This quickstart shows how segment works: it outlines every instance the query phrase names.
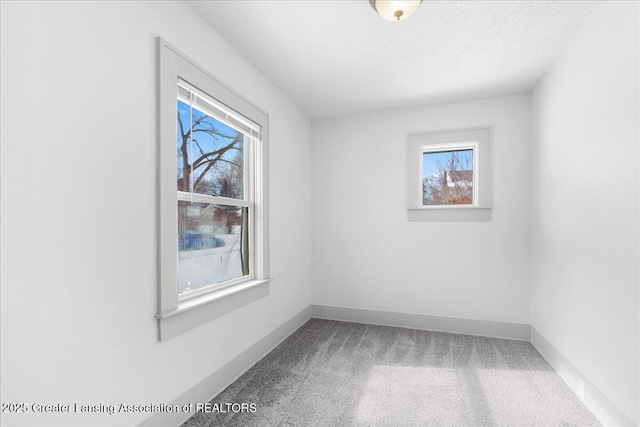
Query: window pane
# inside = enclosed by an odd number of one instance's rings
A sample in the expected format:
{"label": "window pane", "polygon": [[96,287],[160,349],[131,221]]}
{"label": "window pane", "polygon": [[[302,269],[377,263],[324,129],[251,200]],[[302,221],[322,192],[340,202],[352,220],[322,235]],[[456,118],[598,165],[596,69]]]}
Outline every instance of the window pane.
{"label": "window pane", "polygon": [[473,150],[468,148],[463,150],[431,151],[423,153],[423,205],[450,205],[473,204]]}
{"label": "window pane", "polygon": [[248,208],[202,203],[192,203],[188,201],[178,201],[178,294],[205,286],[218,283],[248,275]]}
{"label": "window pane", "polygon": [[[243,150],[244,145],[243,141],[244,137],[242,133],[179,100],[177,100],[177,133],[176,138],[177,160],[177,189],[181,191],[198,193],[239,199],[243,199],[244,193],[243,165],[244,161]],[[190,138],[191,131],[190,120],[192,124],[193,142]]]}

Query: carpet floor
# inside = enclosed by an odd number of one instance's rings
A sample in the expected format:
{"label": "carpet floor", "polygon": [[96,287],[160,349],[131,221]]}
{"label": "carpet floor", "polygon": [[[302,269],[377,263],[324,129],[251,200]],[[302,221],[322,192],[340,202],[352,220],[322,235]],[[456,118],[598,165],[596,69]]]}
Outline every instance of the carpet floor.
{"label": "carpet floor", "polygon": [[245,426],[476,426],[601,426],[598,422],[529,342],[316,319],[311,319],[210,402],[224,408],[226,403],[255,403],[255,411],[222,410],[227,412],[197,413],[184,423],[182,427]]}

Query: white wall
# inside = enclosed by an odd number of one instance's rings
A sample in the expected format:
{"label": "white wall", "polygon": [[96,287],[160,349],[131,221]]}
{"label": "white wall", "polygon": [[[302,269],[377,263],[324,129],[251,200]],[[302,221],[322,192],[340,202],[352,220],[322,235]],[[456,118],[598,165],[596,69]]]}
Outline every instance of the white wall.
{"label": "white wall", "polygon": [[[529,285],[529,184],[530,100],[528,93],[508,96],[393,110],[312,121],[313,232],[313,302],[317,304],[418,314],[520,323],[528,323]],[[494,201],[493,218],[490,222],[408,222],[407,169],[408,134],[412,133],[474,127],[493,126]]]}
{"label": "white wall", "polygon": [[531,324],[630,418],[638,423],[638,383],[639,337],[638,296],[639,277],[638,144],[638,2],[603,2],[533,92],[533,122],[532,237],[532,281]]}
{"label": "white wall", "polygon": [[[1,229],[1,319],[2,401],[50,404],[133,404],[168,403],[310,304],[310,120],[183,2],[2,2],[1,6],[2,178]],[[156,36],[161,36],[234,89],[270,114],[270,173],[271,269],[274,279],[269,296],[163,343],[157,341],[156,304],[155,154],[156,150]],[[151,416],[143,413],[128,415],[2,414],[2,425],[133,425]]]}

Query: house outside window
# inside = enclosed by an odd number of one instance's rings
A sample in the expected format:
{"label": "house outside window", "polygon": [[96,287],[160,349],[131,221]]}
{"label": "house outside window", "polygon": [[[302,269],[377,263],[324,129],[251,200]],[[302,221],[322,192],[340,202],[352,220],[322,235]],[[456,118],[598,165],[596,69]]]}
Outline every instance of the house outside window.
{"label": "house outside window", "polygon": [[423,206],[464,205],[473,205],[474,201],[474,159],[475,145],[468,148],[462,148],[454,150],[424,150],[422,155],[423,189],[422,202]]}

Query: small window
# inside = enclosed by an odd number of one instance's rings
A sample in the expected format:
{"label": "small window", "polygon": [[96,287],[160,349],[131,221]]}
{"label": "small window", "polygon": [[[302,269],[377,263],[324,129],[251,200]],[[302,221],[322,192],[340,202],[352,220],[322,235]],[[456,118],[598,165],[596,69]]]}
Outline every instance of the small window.
{"label": "small window", "polygon": [[410,200],[409,213],[409,220],[482,220],[488,217],[487,213],[472,213],[472,209],[483,210],[489,209],[489,181],[491,164],[490,159],[489,128],[439,132],[411,135],[409,147],[409,196]]}
{"label": "small window", "polygon": [[475,146],[470,147],[453,150],[424,150],[422,155],[423,187],[422,202],[423,206],[474,205],[474,157]]}
{"label": "small window", "polygon": [[158,262],[159,274],[158,323],[160,340],[166,339],[251,302],[268,294],[266,149],[268,130],[268,119],[265,113],[211,76],[163,40],[159,38],[159,109],[158,204],[159,236]]}

